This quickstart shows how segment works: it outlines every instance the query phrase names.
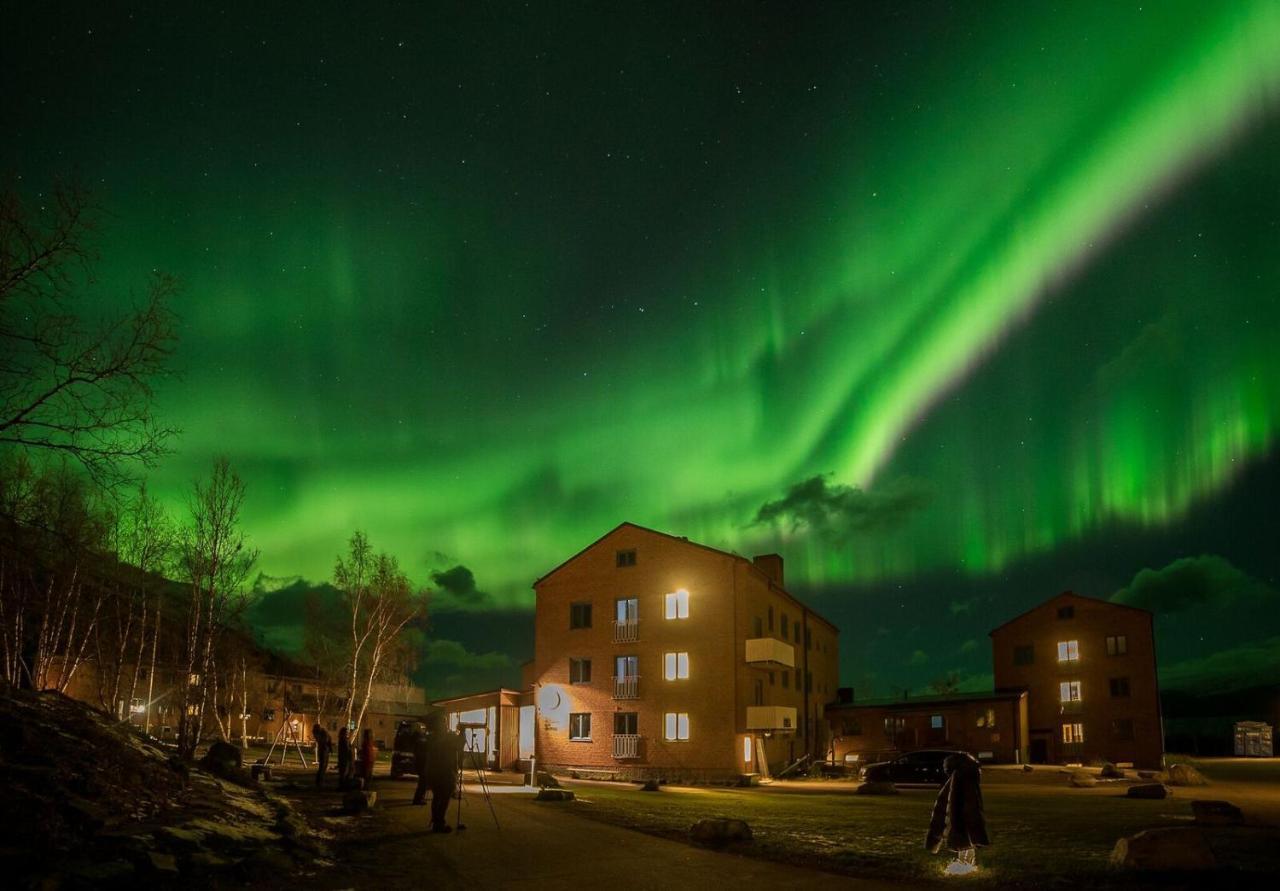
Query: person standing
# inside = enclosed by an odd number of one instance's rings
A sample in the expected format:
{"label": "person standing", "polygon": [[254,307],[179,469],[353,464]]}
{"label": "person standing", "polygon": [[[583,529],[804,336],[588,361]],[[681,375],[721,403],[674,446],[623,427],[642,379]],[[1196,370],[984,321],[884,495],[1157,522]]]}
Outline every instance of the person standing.
{"label": "person standing", "polygon": [[363,788],[367,790],[371,788],[373,774],[377,753],[377,749],[374,742],[372,729],[367,728],[362,731],[360,752],[361,760],[360,775],[363,781]]}
{"label": "person standing", "polygon": [[317,769],[315,783],[317,788],[322,788],[324,775],[327,771],[332,747],[331,739],[328,733],[318,721],[313,725],[312,732],[316,750]]}
{"label": "person standing", "polygon": [[350,782],[352,770],[352,750],[348,727],[344,726],[338,731],[337,752],[337,763],[339,790],[345,790]]}
{"label": "person standing", "polygon": [[446,820],[447,808],[456,788],[462,744],[458,734],[449,732],[446,727],[443,713],[435,712],[429,719],[430,732],[425,746],[425,764],[427,783],[431,790],[431,813],[432,833],[446,833],[452,831]]}
{"label": "person standing", "polygon": [[938,853],[945,839],[946,846],[956,854],[955,860],[946,867],[947,874],[958,875],[970,873],[976,869],[976,847],[991,845],[986,826],[980,784],[981,772],[979,762],[967,753],[956,753],[948,757],[944,763],[947,778],[936,799],[926,840],[926,849],[931,853]]}
{"label": "person standing", "polygon": [[412,804],[420,806],[424,805],[428,788],[427,757],[429,736],[425,733],[420,732],[416,735],[414,752],[415,760],[415,767],[418,779]]}

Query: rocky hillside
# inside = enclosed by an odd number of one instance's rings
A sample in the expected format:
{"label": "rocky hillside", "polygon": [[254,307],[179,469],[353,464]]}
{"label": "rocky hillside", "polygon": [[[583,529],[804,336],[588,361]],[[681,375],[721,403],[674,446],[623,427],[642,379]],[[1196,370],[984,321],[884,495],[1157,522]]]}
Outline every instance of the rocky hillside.
{"label": "rocky hillside", "polygon": [[204,884],[239,883],[302,871],[325,863],[317,838],[284,800],[260,787],[233,782],[181,764],[137,734],[86,705],[57,694],[0,689],[0,868],[8,881],[16,878],[19,886],[66,887],[135,886],[139,880],[163,884],[199,877]]}

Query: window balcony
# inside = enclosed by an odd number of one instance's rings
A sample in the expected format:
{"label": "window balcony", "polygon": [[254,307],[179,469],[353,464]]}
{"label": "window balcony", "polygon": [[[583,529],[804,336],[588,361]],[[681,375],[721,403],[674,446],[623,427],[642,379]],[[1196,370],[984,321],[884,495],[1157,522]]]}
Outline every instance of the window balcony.
{"label": "window balcony", "polygon": [[794,731],[796,727],[796,708],[780,706],[748,706],[746,710],[746,730],[775,731]]}
{"label": "window balcony", "polygon": [[638,630],[639,624],[638,620],[629,620],[625,621],[615,621],[613,628],[613,642],[618,643],[630,643],[638,641]]}
{"label": "window balcony", "polygon": [[638,676],[629,676],[627,677],[614,677],[614,687],[613,698],[620,700],[638,699]]}
{"label": "window balcony", "polygon": [[794,650],[792,645],[773,637],[752,638],[745,641],[745,660],[748,664],[762,668],[795,668]]}
{"label": "window balcony", "polygon": [[613,739],[613,758],[618,759],[634,759],[639,757],[640,743],[641,737],[637,734],[614,734]]}
{"label": "window balcony", "polygon": [[1060,702],[1060,713],[1063,715],[1078,715],[1083,713],[1083,702],[1079,700]]}
{"label": "window balcony", "polygon": [[1064,760],[1074,760],[1082,758],[1084,754],[1084,746],[1083,742],[1072,742],[1070,743],[1060,743],[1060,757]]}

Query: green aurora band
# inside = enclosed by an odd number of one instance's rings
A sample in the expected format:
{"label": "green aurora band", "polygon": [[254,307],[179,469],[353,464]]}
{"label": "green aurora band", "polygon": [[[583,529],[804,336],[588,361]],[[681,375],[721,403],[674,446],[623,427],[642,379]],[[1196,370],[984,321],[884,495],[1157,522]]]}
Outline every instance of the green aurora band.
{"label": "green aurora band", "polygon": [[[174,502],[215,453],[227,453],[249,481],[248,524],[267,573],[324,578],[350,530],[360,526],[417,574],[464,562],[498,604],[529,604],[529,581],[624,519],[746,552],[781,549],[793,583],[820,585],[888,579],[945,567],[980,574],[1119,524],[1154,528],[1181,518],[1273,449],[1280,418],[1280,252],[1273,205],[1270,229],[1233,223],[1243,207],[1275,200],[1280,54],[1280,3],[1069,5],[1066,16],[989,8],[960,43],[944,33],[922,34],[913,66],[889,70],[890,88],[859,98],[815,88],[791,122],[763,135],[740,201],[696,203],[692,216],[645,222],[678,233],[616,260],[624,273],[609,277],[572,234],[628,214],[612,202],[558,202],[553,186],[529,200],[467,178],[459,159],[355,173],[359,127],[313,135],[328,106],[297,101],[300,130],[246,148],[206,147],[197,123],[159,132],[144,161],[102,162],[114,219],[105,246],[104,283],[137,282],[137,269],[172,268],[188,283],[182,381],[164,394],[165,413],[184,429],[179,455],[158,470],[154,485]],[[815,474],[872,491],[921,480],[932,501],[897,525],[834,543],[806,530],[754,524],[757,508]],[[557,291],[565,279],[605,293],[589,313]],[[661,187],[667,172],[632,173],[626,196]],[[481,144],[467,161],[494,177],[498,164]],[[665,95],[680,94],[681,58]],[[564,223],[583,205],[600,216]],[[370,114],[364,129],[391,132]]]}

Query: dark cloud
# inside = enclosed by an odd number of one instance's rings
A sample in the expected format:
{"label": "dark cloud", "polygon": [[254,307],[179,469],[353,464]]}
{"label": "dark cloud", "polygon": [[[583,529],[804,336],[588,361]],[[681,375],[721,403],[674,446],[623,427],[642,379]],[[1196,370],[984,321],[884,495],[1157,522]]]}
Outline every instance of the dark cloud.
{"label": "dark cloud", "polygon": [[446,570],[431,572],[430,577],[435,587],[435,596],[432,602],[434,608],[443,610],[456,609],[482,609],[491,603],[488,593],[478,589],[473,572],[464,565],[456,565]]}
{"label": "dark cloud", "polygon": [[432,639],[423,644],[417,677],[434,699],[465,694],[505,686],[517,685],[519,675],[518,666],[511,655],[496,651],[476,652],[459,641],[447,639]]}
{"label": "dark cloud", "polygon": [[1194,658],[1162,665],[1160,669],[1161,688],[1202,692],[1238,690],[1258,683],[1260,679],[1272,679],[1280,677],[1280,635],[1243,643],[1238,646]]}
{"label": "dark cloud", "polygon": [[827,475],[819,475],[790,486],[782,498],[765,503],[758,509],[753,525],[786,523],[793,529],[807,528],[829,539],[837,540],[857,534],[888,531],[901,525],[914,513],[927,505],[933,497],[932,488],[919,479],[900,478],[870,492],[857,487],[829,483]]}
{"label": "dark cloud", "polygon": [[912,666],[923,666],[929,661],[928,656],[923,650],[916,649],[911,655],[907,663]]}
{"label": "dark cloud", "polygon": [[1111,596],[1113,602],[1144,608],[1158,614],[1169,614],[1204,606],[1215,608],[1276,597],[1276,592],[1237,568],[1225,559],[1214,554],[1179,559],[1158,570],[1144,569],[1137,573],[1129,585]]}

